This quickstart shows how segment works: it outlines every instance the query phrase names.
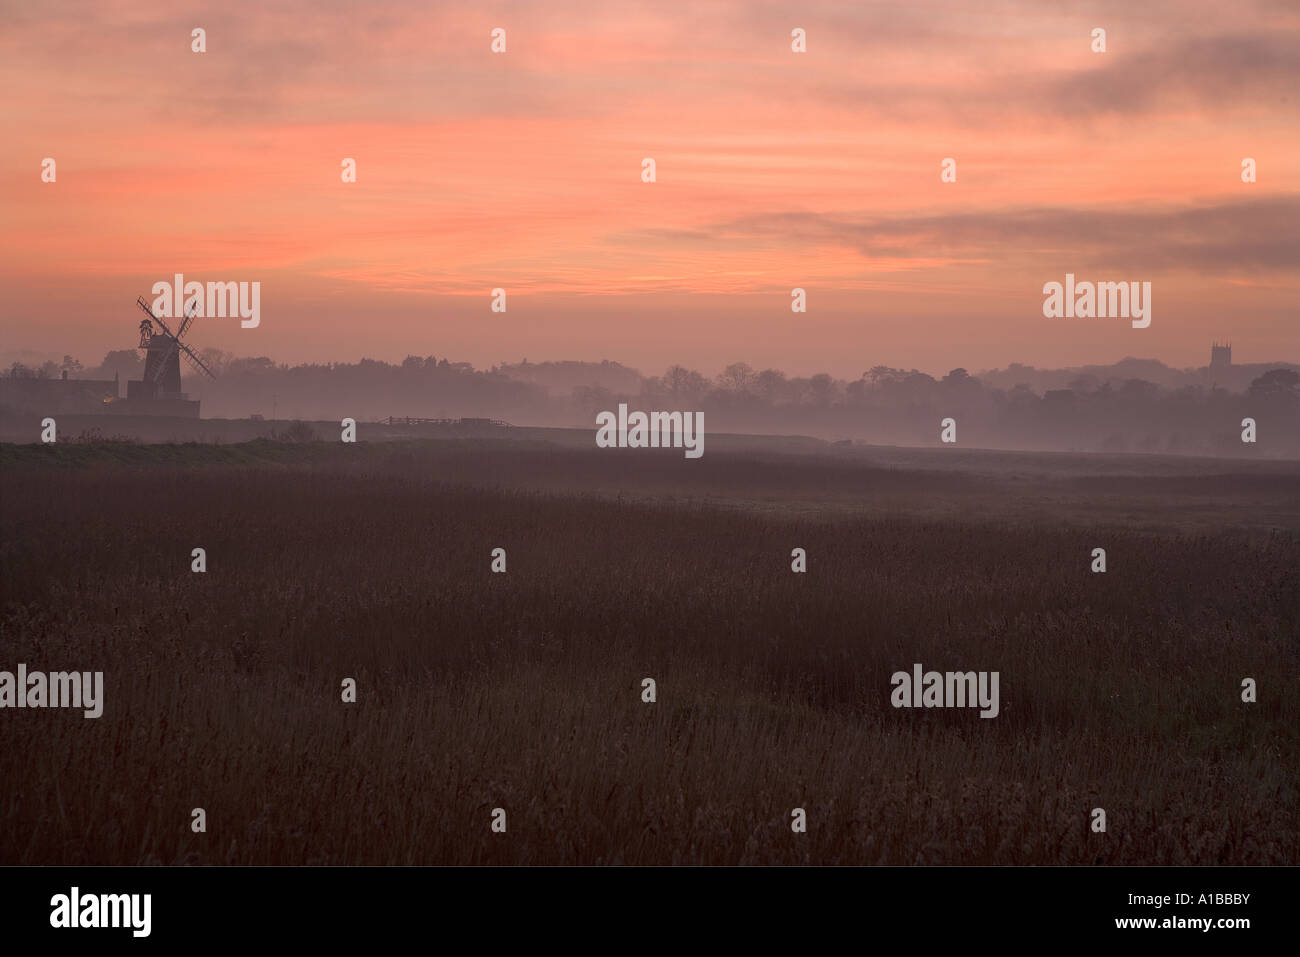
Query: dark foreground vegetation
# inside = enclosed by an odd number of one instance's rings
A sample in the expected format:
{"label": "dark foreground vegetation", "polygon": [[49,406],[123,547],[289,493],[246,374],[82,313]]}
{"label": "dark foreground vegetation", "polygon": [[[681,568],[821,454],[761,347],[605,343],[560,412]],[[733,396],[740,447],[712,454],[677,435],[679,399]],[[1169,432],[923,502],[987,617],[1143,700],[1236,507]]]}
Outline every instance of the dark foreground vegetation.
{"label": "dark foreground vegetation", "polygon": [[[1297,863],[1300,859],[1300,470],[1241,463],[1225,475],[1188,463],[995,456],[890,463],[868,457],[707,455],[695,463],[674,452],[602,451],[455,442],[381,446],[297,445],[2,448],[0,670],[103,670],[106,702],[97,721],[74,710],[0,710],[0,864],[219,863]],[[917,662],[929,669],[1000,671],[1001,713],[890,708],[890,675]],[[807,809],[808,833],[791,833],[792,808]],[[808,550],[807,574],[790,572],[794,547]],[[1093,548],[1107,549],[1107,573],[1089,572]],[[192,548],[206,548],[207,573],[190,572]],[[358,703],[341,702],[340,682],[356,678]],[[1107,833],[1089,830],[1091,809],[1106,809]],[[490,831],[492,808],[506,809],[507,833]],[[491,550],[506,549],[507,573],[491,573]],[[1257,680],[1258,703],[1241,702],[1244,677]],[[191,832],[191,809],[207,811],[207,833]],[[644,677],[657,680],[658,702],[641,702]]]}

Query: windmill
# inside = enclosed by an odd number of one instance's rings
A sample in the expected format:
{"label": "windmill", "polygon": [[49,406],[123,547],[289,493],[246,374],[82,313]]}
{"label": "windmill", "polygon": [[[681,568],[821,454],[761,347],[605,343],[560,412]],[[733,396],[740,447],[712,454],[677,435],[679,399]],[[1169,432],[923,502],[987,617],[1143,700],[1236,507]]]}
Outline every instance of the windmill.
{"label": "windmill", "polygon": [[215,375],[181,339],[192,323],[195,311],[194,303],[174,334],[163,320],[153,313],[144,297],[138,297],[137,304],[149,317],[140,323],[140,339],[138,348],[146,350],[144,375],[139,382],[128,382],[128,397],[144,399],[187,399],[181,391],[180,356],[184,355],[187,362],[195,369],[215,379]]}

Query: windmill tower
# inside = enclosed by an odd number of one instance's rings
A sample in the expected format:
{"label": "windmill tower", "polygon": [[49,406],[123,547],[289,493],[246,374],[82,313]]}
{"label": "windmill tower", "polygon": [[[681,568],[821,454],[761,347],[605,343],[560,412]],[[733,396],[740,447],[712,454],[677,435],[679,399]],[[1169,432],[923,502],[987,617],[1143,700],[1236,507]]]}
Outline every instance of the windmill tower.
{"label": "windmill tower", "polygon": [[141,381],[128,381],[128,400],[140,400],[164,402],[168,400],[188,401],[188,396],[181,391],[180,356],[184,355],[187,361],[194,369],[214,378],[214,374],[181,339],[193,321],[194,315],[193,306],[174,334],[162,319],[155,315],[144,298],[139,296],[136,303],[149,317],[140,322],[140,339],[138,348],[146,350],[144,371]]}

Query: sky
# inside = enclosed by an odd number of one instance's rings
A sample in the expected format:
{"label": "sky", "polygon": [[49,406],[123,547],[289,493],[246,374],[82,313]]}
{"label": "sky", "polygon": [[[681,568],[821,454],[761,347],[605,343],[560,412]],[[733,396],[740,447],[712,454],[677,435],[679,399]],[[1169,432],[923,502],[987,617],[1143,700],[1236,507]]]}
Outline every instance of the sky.
{"label": "sky", "polygon": [[[712,375],[731,362],[852,378],[880,363],[941,374],[952,368],[1061,367],[1147,356],[1181,368],[1207,364],[1211,341],[1232,340],[1235,362],[1300,360],[1300,5],[1284,2],[809,2],[327,2],[5,2],[0,40],[0,361],[71,354],[89,365],[137,341],[137,297],[180,272],[188,280],[261,282],[261,324],[209,316],[195,321],[186,342],[293,363],[435,355],[484,367],[517,360],[614,359],[653,375],[678,362]],[[1043,285],[1076,280],[1152,282],[1151,326],[1137,330],[1125,319],[1045,319]],[[791,312],[793,288],[806,290],[807,312]],[[1255,159],[1257,182],[1242,182],[1243,158]],[[492,312],[492,289],[506,290],[506,312]],[[956,182],[941,181],[943,159],[956,160]],[[192,52],[193,28],[205,30],[206,53]],[[505,30],[505,53],[491,51],[493,29]],[[794,29],[806,31],[806,53],[791,50]],[[43,159],[55,159],[55,182],[42,182]],[[356,161],[356,182],[342,180],[343,159]],[[1106,52],[1094,52],[1093,29],[1106,30]],[[643,159],[655,159],[655,182],[643,182]]]}

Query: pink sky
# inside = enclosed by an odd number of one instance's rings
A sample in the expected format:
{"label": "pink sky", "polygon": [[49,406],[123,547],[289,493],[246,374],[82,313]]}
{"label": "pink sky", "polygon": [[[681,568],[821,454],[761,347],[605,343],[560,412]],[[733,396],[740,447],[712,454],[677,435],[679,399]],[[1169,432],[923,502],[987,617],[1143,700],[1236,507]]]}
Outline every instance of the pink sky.
{"label": "pink sky", "polygon": [[[4,148],[0,155],[1,359],[73,354],[89,365],[136,340],[135,297],[180,271],[190,280],[262,282],[262,325],[242,330],[237,319],[199,319],[190,343],[291,362],[435,355],[482,365],[522,359],[617,359],[654,375],[676,361],[712,374],[731,361],[852,377],[879,363],[937,372],[1020,363],[1058,367],[1143,355],[1177,366],[1204,365],[1211,339],[1232,338],[1236,361],[1300,360],[1296,302],[1300,278],[1300,11],[1280,3],[1098,2],[1061,11],[1039,3],[554,3],[39,3],[11,12],[0,40]],[[1152,281],[1153,324],[1139,331],[1123,321],[1043,319],[1043,282],[1079,279]],[[489,311],[491,288],[507,289],[508,313]],[[790,312],[790,289],[807,289],[808,313]],[[507,53],[490,53],[491,28],[507,30]],[[957,159],[958,182],[940,183],[942,158]],[[1259,182],[1241,183],[1241,159],[1257,160]],[[790,52],[792,28],[807,30],[808,53]],[[1090,52],[1092,28],[1107,29],[1107,53]],[[190,30],[207,30],[207,53],[191,53]],[[656,159],[658,182],[641,182],[641,158]],[[57,160],[57,183],[41,183],[42,158]],[[358,182],[340,181],[342,158],[357,160]]]}

